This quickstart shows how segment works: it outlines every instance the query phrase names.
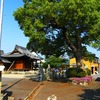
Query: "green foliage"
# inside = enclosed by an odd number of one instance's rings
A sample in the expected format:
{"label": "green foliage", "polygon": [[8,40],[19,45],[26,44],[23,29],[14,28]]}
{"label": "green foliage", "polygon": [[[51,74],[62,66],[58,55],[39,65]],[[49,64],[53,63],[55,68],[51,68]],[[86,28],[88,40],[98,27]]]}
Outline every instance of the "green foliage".
{"label": "green foliage", "polygon": [[85,61],[89,60],[90,62],[94,61],[95,57],[96,57],[95,54],[94,54],[90,52],[86,52],[84,56],[84,60],[87,60]]}
{"label": "green foliage", "polygon": [[91,43],[91,45],[95,48],[100,51],[100,38],[99,36],[98,41]]}
{"label": "green foliage", "polygon": [[86,75],[85,71],[80,68],[69,68],[67,72],[68,77],[82,77],[86,76]]}
{"label": "green foliage", "polygon": [[44,62],[46,63],[42,63],[42,67],[46,69],[48,66],[48,62]]}
{"label": "green foliage", "polygon": [[47,58],[45,63],[43,63],[43,67],[46,68],[48,67],[48,64],[50,64],[50,67],[53,68],[58,68],[62,66],[66,66],[66,62],[65,64],[66,60],[64,59],[53,56],[50,56],[48,59]]}
{"label": "green foliage", "polygon": [[79,62],[80,64],[80,61],[87,51],[85,44],[86,45],[91,45],[97,48],[99,46],[97,45],[93,45],[91,44],[96,43],[100,44],[100,41],[98,42],[97,43],[98,39],[100,40],[100,34],[99,36],[100,30],[100,0],[23,0],[24,4],[24,6],[16,10],[13,15],[14,15],[15,20],[17,20],[20,27],[23,31],[25,35],[29,37],[29,43],[27,44],[27,48],[32,50],[40,52],[42,54],[46,55],[46,57],[50,57],[49,56],[54,54],[58,57],[66,52],[67,52],[68,55],[76,58],[76,62],[78,63]]}
{"label": "green foliage", "polygon": [[90,71],[87,67],[86,69],[86,73],[87,75],[91,75],[92,71],[91,73],[91,69]]}

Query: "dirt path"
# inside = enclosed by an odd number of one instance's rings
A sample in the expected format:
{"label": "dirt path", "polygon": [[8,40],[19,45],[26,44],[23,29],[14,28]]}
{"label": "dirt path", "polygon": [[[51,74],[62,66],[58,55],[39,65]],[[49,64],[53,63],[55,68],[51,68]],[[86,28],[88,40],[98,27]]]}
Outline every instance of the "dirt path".
{"label": "dirt path", "polygon": [[35,98],[31,100],[47,100],[48,97],[52,95],[55,95],[57,98],[57,100],[100,100],[100,83],[99,81],[95,81],[93,80],[89,86],[83,87],[85,86],[73,85],[68,83],[62,82],[52,82],[46,81],[43,86],[39,91],[38,89],[38,93],[35,93],[37,94],[32,97]]}
{"label": "dirt path", "polygon": [[24,100],[24,98],[25,98],[40,84],[40,82],[38,82],[27,79],[18,79],[14,80],[12,83],[12,81],[7,83],[8,82],[4,83],[3,82],[2,89],[2,93],[5,94],[6,93],[7,94],[4,98],[4,100],[8,100],[8,97],[14,97],[15,99],[13,100]]}
{"label": "dirt path", "polygon": [[[70,84],[66,82],[52,82],[48,81],[42,82],[45,84],[42,84],[32,96],[30,100],[47,100],[48,97],[54,95],[57,97],[57,100],[100,100],[100,76],[99,76],[95,78],[96,79],[92,81],[89,85],[85,87],[85,86],[76,85]],[[7,100],[7,97],[10,96],[15,97],[15,100],[20,100],[18,99],[24,100],[24,98],[25,98],[38,86],[40,82],[33,81],[33,79],[29,78],[28,79],[26,78],[20,77],[22,78],[15,78],[15,75],[13,79],[12,77],[11,79],[8,77],[3,79],[2,90],[2,92],[7,93],[7,95],[5,99],[3,100]]]}

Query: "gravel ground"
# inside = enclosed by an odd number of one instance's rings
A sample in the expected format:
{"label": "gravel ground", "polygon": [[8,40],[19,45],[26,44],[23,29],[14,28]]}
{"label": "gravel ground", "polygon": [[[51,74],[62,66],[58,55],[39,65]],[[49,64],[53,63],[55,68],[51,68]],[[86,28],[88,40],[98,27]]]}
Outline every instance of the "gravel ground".
{"label": "gravel ground", "polygon": [[65,82],[52,82],[48,81],[44,82],[44,85],[37,91],[36,95],[33,96],[33,99],[30,100],[47,100],[48,97],[54,95],[57,97],[57,100],[100,100],[100,77],[95,77],[97,78],[94,78],[92,82],[87,86],[83,86],[70,84]]}
{"label": "gravel ground", "polygon": [[6,94],[6,95],[3,100],[8,100],[8,97],[14,97],[15,99],[13,100],[24,100],[24,98],[25,98],[37,87],[40,83],[41,82],[34,81],[34,79],[32,75],[28,75],[18,74],[3,74],[2,77],[2,94]]}
{"label": "gravel ground", "polygon": [[[31,98],[30,100],[47,100],[48,97],[54,95],[57,97],[57,100],[100,100],[100,75],[93,75],[93,81],[87,86],[83,86],[70,84],[66,82],[61,82],[57,81],[53,82],[48,81],[42,82],[45,84],[41,85],[41,86],[34,94]],[[40,82],[37,82],[32,79],[33,76],[31,75],[32,76],[26,75],[28,76],[23,75],[25,76],[17,75],[18,76],[10,74],[8,75],[3,75],[3,79],[2,90],[3,93],[7,93],[7,95],[4,100],[8,100],[7,97],[8,96],[16,97],[15,98],[15,100],[24,100],[24,98],[28,96],[34,89],[35,88],[39,85]]]}

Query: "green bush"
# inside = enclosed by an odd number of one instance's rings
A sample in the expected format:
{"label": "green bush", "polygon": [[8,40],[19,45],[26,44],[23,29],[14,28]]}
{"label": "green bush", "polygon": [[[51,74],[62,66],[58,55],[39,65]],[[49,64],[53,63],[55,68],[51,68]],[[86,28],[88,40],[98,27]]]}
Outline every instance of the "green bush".
{"label": "green bush", "polygon": [[69,68],[67,72],[67,76],[70,77],[82,77],[86,76],[86,72],[80,68]]}
{"label": "green bush", "polygon": [[91,75],[92,71],[91,73],[91,69],[90,71],[87,67],[86,69],[86,73],[87,75]]}
{"label": "green bush", "polygon": [[48,67],[48,63],[49,64],[51,68],[55,68],[53,67],[58,68],[62,66],[66,66],[66,62],[67,60],[57,57],[53,56],[48,57],[50,58],[45,59],[46,62],[42,64],[43,68],[47,68]]}
{"label": "green bush", "polygon": [[67,72],[67,76],[70,77],[72,77],[76,76],[76,70],[73,68],[69,68]]}

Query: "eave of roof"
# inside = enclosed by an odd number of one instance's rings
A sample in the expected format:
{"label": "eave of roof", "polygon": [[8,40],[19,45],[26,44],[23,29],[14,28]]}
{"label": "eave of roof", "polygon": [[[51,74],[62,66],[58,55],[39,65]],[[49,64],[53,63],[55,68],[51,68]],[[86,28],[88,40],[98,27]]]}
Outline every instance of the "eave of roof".
{"label": "eave of roof", "polygon": [[7,55],[6,54],[2,55],[3,58],[7,58],[16,57],[22,57],[26,55],[22,54],[15,54]]}
{"label": "eave of roof", "polygon": [[5,63],[12,63],[10,61],[6,59],[2,59],[2,62]]}

